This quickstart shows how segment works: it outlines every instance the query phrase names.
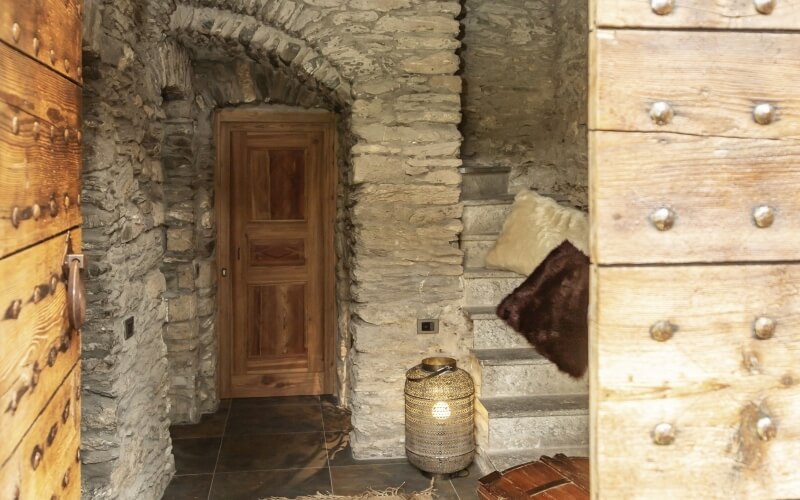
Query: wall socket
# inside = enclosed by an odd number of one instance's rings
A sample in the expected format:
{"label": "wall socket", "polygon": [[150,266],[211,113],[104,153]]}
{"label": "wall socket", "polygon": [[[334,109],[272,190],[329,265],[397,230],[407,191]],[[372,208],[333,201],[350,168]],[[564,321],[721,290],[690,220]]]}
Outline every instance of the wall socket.
{"label": "wall socket", "polygon": [[124,322],[124,339],[127,340],[131,338],[134,334],[134,317],[128,317]]}
{"label": "wall socket", "polygon": [[439,319],[417,319],[417,334],[435,334],[439,332]]}

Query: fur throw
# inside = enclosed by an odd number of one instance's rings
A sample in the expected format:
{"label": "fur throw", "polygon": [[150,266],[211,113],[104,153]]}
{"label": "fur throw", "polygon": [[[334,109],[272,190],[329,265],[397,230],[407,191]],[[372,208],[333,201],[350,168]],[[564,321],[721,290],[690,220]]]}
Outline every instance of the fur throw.
{"label": "fur throw", "polygon": [[589,278],[590,270],[588,257],[567,240],[554,249],[523,283],[501,302],[497,309],[497,315],[515,330],[523,334],[539,353],[554,363],[562,371],[577,378],[585,373],[588,362],[588,328]]}
{"label": "fur throw", "polygon": [[511,211],[505,222],[496,243],[487,254],[485,261],[486,267],[510,270],[527,276],[538,267],[548,254],[565,240],[569,241],[579,250],[588,255],[589,222],[586,214],[576,209],[562,206],[551,198],[540,195],[532,191],[522,191],[516,195]]}

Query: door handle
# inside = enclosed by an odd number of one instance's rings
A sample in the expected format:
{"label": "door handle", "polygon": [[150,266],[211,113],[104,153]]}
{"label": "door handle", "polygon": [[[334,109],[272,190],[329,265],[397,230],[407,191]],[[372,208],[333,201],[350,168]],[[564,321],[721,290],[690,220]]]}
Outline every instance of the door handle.
{"label": "door handle", "polygon": [[85,321],[86,313],[86,303],[85,284],[81,271],[84,266],[84,254],[68,254],[66,260],[66,264],[68,268],[67,293],[67,310],[70,324],[74,329],[79,331]]}
{"label": "door handle", "polygon": [[227,268],[221,268],[221,276],[223,277],[227,277]]}

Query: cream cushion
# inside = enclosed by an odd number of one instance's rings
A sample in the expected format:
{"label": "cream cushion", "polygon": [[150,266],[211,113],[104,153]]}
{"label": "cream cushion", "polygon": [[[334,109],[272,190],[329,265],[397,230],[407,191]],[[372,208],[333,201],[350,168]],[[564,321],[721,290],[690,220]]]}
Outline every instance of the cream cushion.
{"label": "cream cushion", "polygon": [[565,240],[569,241],[584,254],[588,255],[589,222],[586,214],[577,209],[561,206],[551,198],[527,190],[517,193],[509,215],[505,221],[501,232],[495,244],[488,253],[485,259],[486,267],[509,270],[528,276],[545,258],[548,254]]}

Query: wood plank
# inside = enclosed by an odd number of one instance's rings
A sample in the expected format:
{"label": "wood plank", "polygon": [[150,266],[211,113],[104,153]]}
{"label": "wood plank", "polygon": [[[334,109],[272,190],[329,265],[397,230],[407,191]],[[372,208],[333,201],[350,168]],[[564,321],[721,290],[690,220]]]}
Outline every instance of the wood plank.
{"label": "wood plank", "polygon": [[[659,263],[791,260],[797,258],[800,232],[800,202],[794,185],[800,181],[800,141],[782,140],[714,138],[665,133],[591,132],[592,155],[590,188],[592,199],[592,260],[598,264]],[[648,218],[659,207],[667,207],[675,213],[674,227],[666,231],[659,231]],[[759,228],[753,221],[753,210],[763,204],[775,210],[775,221],[769,228]]]}
{"label": "wood plank", "polygon": [[[800,51],[796,50],[800,39],[796,34],[736,32],[688,32],[624,30],[597,30],[593,35],[593,73],[590,78],[590,128],[594,130],[679,132],[684,134],[781,139],[800,138]],[[669,103],[675,115],[669,123],[660,126],[649,117],[652,104],[661,101]],[[762,103],[772,104],[777,109],[775,121],[768,125],[758,125],[753,118],[754,106]]]}
{"label": "wood plank", "polygon": [[42,499],[62,498],[67,499],[80,498],[80,462],[79,458],[80,440],[80,368],[75,366],[54,394],[52,399],[26,435],[12,456],[0,469],[0,494],[1,498]]}
{"label": "wood plank", "polygon": [[596,0],[594,10],[595,21],[598,27],[641,28],[685,28],[779,30],[800,30],[800,0],[777,0],[774,9],[770,14],[759,13],[753,0],[676,0],[672,11],[666,15],[658,15],[651,9],[651,2],[639,0]]}
{"label": "wood plank", "polygon": [[274,396],[303,395],[316,395],[321,394],[324,387],[324,374],[320,372],[314,373],[293,373],[274,375],[265,374],[261,375],[244,375],[236,374],[231,376],[231,394],[233,398],[263,397],[265,390]]}
{"label": "wood plank", "polygon": [[[64,141],[63,131],[51,141],[49,137],[50,123],[39,120],[29,114],[15,109],[0,100],[0,222],[3,228],[0,232],[0,258],[13,252],[81,224],[81,214],[78,206],[80,189],[81,147],[76,140]],[[18,215],[16,228],[12,220],[15,207]],[[39,206],[37,219],[35,205]],[[17,128],[12,127],[15,119]]]}
{"label": "wood plank", "polygon": [[[800,265],[732,265],[596,268],[596,313],[594,331],[596,386],[595,468],[596,494],[603,498],[793,498],[800,490],[800,480],[795,465],[800,459],[800,344],[800,294],[796,293],[800,277]],[[758,341],[753,334],[754,319],[764,315],[778,322],[773,338]],[[651,433],[659,423],[669,423],[675,427],[675,440],[671,445],[654,445]],[[668,321],[678,328],[671,339],[661,343],[650,338],[650,328],[656,321]],[[777,434],[769,440],[759,438],[756,422],[766,415],[777,425]]]}
{"label": "wood plank", "polygon": [[231,182],[230,164],[231,144],[231,135],[227,126],[223,125],[223,115],[219,110],[215,115],[215,135],[216,157],[214,183],[215,203],[215,216],[217,232],[217,258],[215,264],[218,277],[217,307],[218,317],[217,322],[218,354],[217,385],[220,398],[232,398],[231,379],[233,364],[233,344],[232,340],[233,322],[232,284],[231,275],[232,270],[231,249],[231,208],[230,204]]}
{"label": "wood plank", "polygon": [[[7,277],[0,282],[0,328],[3,348],[0,354],[0,426],[9,438],[0,440],[0,465],[7,459],[18,442],[13,436],[22,437],[66,375],[76,363],[80,354],[80,334],[71,329],[66,314],[66,285],[61,272],[65,254],[65,237],[61,235],[0,261],[0,275]],[[77,249],[80,244],[80,229],[72,232],[73,243]]]}
{"label": "wood plank", "polygon": [[53,72],[31,59],[0,42],[0,100],[17,109],[58,127],[57,135],[64,136],[64,128],[68,128],[71,135],[77,137],[80,129],[81,95],[81,87]]}
{"label": "wood plank", "polygon": [[29,0],[25,1],[5,2],[0,10],[0,40],[65,76],[76,81],[81,81],[82,61],[81,57],[82,41],[82,0]]}

